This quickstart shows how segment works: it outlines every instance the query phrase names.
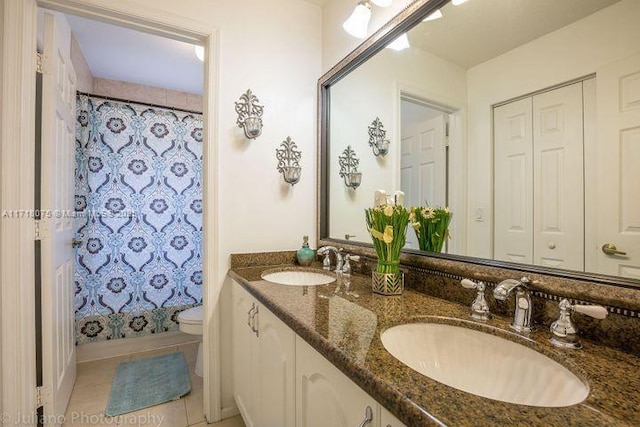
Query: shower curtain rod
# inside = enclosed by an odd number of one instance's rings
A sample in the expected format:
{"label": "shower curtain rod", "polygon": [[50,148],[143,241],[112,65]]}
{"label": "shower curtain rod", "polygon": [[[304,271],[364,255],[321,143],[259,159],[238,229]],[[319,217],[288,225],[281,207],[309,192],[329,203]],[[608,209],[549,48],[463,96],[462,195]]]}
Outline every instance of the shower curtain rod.
{"label": "shower curtain rod", "polygon": [[77,95],[82,95],[99,98],[107,100],[127,103],[136,104],[152,107],[178,111],[183,112],[202,115],[203,113],[200,111],[190,110],[176,107],[166,106],[144,102],[124,99],[115,97],[93,94],[87,92],[77,91],[76,92]]}

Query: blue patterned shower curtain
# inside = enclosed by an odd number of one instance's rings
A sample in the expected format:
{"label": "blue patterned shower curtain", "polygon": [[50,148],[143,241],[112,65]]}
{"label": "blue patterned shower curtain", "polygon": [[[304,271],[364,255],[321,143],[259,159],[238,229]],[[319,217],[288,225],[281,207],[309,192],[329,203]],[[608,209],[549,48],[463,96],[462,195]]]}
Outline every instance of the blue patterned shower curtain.
{"label": "blue patterned shower curtain", "polygon": [[109,100],[94,96],[78,95],[77,102],[76,165],[75,182],[76,237],[84,243],[76,251],[75,296],[76,344],[152,334],[177,329],[178,312],[202,302],[202,115],[174,110]]}

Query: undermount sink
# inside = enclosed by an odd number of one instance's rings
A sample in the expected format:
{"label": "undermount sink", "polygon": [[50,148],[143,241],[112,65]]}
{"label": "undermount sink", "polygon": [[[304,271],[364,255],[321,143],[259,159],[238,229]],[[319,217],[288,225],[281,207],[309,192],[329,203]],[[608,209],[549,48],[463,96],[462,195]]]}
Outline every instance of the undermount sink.
{"label": "undermount sink", "polygon": [[509,340],[475,330],[447,324],[431,323],[409,323],[389,328],[380,335],[384,346],[394,357],[414,370],[443,384],[479,396],[504,402],[541,407],[564,407],[582,402],[589,395],[589,387],[570,371],[555,361],[534,350]]}
{"label": "undermount sink", "polygon": [[308,270],[287,270],[283,271],[269,271],[265,272],[261,275],[262,279],[278,284],[292,286],[311,286],[328,284],[335,281],[336,277],[330,273],[310,271]]}

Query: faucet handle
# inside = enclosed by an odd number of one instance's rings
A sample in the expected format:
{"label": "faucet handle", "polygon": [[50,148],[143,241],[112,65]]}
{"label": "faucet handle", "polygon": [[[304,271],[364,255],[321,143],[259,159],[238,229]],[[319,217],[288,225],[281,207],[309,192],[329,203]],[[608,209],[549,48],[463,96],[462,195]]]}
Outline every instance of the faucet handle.
{"label": "faucet handle", "polygon": [[331,268],[330,252],[329,251],[325,251],[324,253],[323,264],[323,269],[328,270],[332,269]]}
{"label": "faucet handle", "polygon": [[483,321],[488,321],[491,317],[490,310],[484,294],[486,287],[485,283],[481,281],[476,283],[468,279],[461,280],[461,285],[466,288],[471,289],[477,289],[477,295],[471,306],[471,317],[476,320]]}
{"label": "faucet handle", "polygon": [[[466,288],[471,289],[476,289],[477,285],[476,283],[468,279],[462,279],[461,281],[461,285]],[[478,282],[481,283],[483,282]]]}
{"label": "faucet handle", "polygon": [[605,307],[594,305],[573,305],[572,308],[575,311],[589,316],[598,319],[605,319],[609,313]]}
{"label": "faucet handle", "polygon": [[551,324],[550,331],[553,335],[550,341],[554,346],[565,348],[578,349],[582,347],[579,341],[576,329],[571,318],[571,311],[575,311],[584,314],[588,315],[597,319],[603,319],[607,317],[608,313],[605,307],[593,305],[573,305],[566,299],[562,299],[559,304],[560,312],[559,318]]}

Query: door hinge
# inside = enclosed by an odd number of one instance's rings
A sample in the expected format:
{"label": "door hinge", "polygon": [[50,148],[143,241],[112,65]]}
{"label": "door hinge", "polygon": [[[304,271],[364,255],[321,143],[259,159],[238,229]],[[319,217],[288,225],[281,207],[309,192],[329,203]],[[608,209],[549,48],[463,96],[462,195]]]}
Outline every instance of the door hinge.
{"label": "door hinge", "polygon": [[41,233],[41,220],[34,220],[34,239],[35,241],[39,241],[42,240]]}
{"label": "door hinge", "polygon": [[37,73],[42,74],[43,74],[43,55],[39,52],[37,52],[36,55],[36,69]]}
{"label": "door hinge", "polygon": [[48,390],[48,388],[44,386],[38,386],[40,387],[36,387],[36,408],[43,407],[49,395]]}

